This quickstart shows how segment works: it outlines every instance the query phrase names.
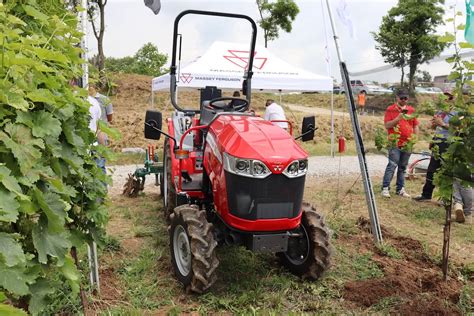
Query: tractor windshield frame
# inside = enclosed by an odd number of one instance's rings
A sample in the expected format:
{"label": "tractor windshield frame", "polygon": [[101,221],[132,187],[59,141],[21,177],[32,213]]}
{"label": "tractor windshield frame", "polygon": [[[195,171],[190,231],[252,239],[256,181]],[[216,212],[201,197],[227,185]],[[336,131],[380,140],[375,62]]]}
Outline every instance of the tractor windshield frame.
{"label": "tractor windshield frame", "polygon": [[252,27],[252,33],[250,47],[248,67],[244,73],[244,83],[242,88],[249,104],[251,100],[251,81],[253,74],[253,62],[255,53],[255,49],[257,33],[257,27],[255,21],[250,17],[245,15],[221,12],[217,12],[196,10],[187,10],[180,13],[176,18],[174,24],[172,59],[170,69],[170,92],[171,102],[175,109],[181,112],[188,113],[199,113],[199,110],[190,110],[181,108],[177,103],[177,75],[176,77],[177,67],[176,63],[177,55],[177,47],[179,34],[178,29],[179,23],[182,17],[191,14],[199,15],[223,17],[239,19],[243,19],[249,21]]}

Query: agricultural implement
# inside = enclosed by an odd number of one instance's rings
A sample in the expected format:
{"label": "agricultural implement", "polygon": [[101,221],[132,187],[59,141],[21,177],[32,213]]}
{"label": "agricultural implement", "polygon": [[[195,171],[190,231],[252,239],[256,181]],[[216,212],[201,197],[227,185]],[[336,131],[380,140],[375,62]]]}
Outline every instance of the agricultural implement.
{"label": "agricultural implement", "polygon": [[[168,133],[163,132],[161,112],[147,110],[145,121],[145,138],[159,140],[161,135],[165,136],[162,167],[163,175],[160,183],[165,217],[169,224],[169,235],[172,266],[177,278],[187,290],[199,293],[207,291],[216,281],[216,269],[219,263],[216,252],[216,247],[223,244],[243,246],[253,251],[275,253],[283,264],[293,273],[305,279],[317,280],[329,266],[331,257],[330,234],[323,217],[310,205],[303,201],[305,178],[308,168],[308,155],[297,142],[298,138],[304,141],[312,140],[316,129],[314,116],[304,118],[300,135],[295,139],[292,134],[292,126],[288,131],[248,111],[251,100],[251,80],[257,28],[255,23],[249,16],[236,14],[191,10],[180,13],[174,22],[173,50],[170,71],[170,94],[175,113],[165,120]],[[221,17],[248,21],[252,28],[248,65],[245,71],[242,89],[246,99],[223,97],[216,94],[201,102],[199,110],[183,109],[177,103],[176,89],[178,24],[182,17],[189,14]],[[152,170],[145,168],[142,175]]]}
{"label": "agricultural implement", "polygon": [[157,186],[161,184],[162,177],[163,171],[163,163],[159,162],[158,153],[155,152],[155,147],[148,144],[148,147],[145,151],[145,159],[143,168],[137,168],[133,174],[128,174],[128,178],[124,185],[122,194],[131,197],[137,197],[140,191],[143,191],[145,183],[146,176],[153,174],[155,175],[155,185]]}

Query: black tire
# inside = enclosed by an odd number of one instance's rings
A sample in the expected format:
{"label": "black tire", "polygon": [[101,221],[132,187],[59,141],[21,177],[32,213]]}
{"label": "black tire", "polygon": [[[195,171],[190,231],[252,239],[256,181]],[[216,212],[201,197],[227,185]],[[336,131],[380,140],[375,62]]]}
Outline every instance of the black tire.
{"label": "black tire", "polygon": [[209,289],[216,281],[216,270],[219,264],[216,253],[216,249],[217,243],[213,234],[213,225],[206,220],[206,212],[198,209],[197,205],[182,205],[174,209],[173,213],[170,217],[171,224],[169,229],[170,239],[170,246],[173,269],[177,278],[184,286],[187,292],[203,293]]}
{"label": "black tire", "polygon": [[304,279],[311,280],[317,280],[329,268],[332,249],[330,242],[330,234],[324,220],[323,216],[318,213],[310,204],[303,202],[303,207],[302,222],[299,228],[302,236],[298,237],[290,237],[287,252],[278,254],[284,266],[288,268],[292,273]]}
{"label": "black tire", "polygon": [[162,193],[163,206],[165,217],[168,220],[173,211],[176,206],[176,202],[177,200],[175,188],[173,184],[174,183],[172,175],[171,153],[169,137],[164,141],[163,158],[163,164],[164,162],[163,171],[164,173],[162,177],[162,185],[163,189],[159,188]]}

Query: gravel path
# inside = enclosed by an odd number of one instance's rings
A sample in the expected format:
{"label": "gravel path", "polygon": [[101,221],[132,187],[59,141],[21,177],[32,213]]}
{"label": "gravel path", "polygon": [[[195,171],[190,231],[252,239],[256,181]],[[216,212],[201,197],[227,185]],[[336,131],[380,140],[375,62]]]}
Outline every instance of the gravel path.
{"label": "gravel path", "polygon": [[[340,167],[340,172],[341,176],[360,173],[360,168],[357,156],[344,156],[332,158],[328,156],[315,156],[309,158],[309,168],[308,175],[323,177],[327,177],[338,176]],[[137,167],[144,167],[139,165],[123,165],[121,166],[112,166],[108,168],[112,175],[113,184],[109,189],[109,193],[112,195],[116,195],[121,194],[123,186],[128,177],[128,173],[133,173]],[[380,155],[367,155],[367,162],[370,175],[383,175],[387,162],[386,156]],[[154,184],[155,180],[154,176],[148,176],[145,185],[145,192],[157,192]],[[411,155],[410,162],[422,156],[420,155]],[[428,161],[424,164],[427,165]]]}

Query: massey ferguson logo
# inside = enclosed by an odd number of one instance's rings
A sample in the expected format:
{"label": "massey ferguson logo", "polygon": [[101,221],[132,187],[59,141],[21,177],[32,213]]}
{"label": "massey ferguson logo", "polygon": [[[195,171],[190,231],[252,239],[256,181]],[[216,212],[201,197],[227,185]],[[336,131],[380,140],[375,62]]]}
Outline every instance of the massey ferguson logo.
{"label": "massey ferguson logo", "polygon": [[191,73],[182,73],[180,76],[181,81],[184,83],[190,83],[192,81],[193,77],[192,77]]}
{"label": "massey ferguson logo", "polygon": [[277,163],[273,165],[273,170],[276,172],[280,172],[284,169],[283,168],[281,163]]}
{"label": "massey ferguson logo", "polygon": [[[228,50],[229,55],[224,55],[223,57],[234,64],[240,67],[240,68],[247,69],[249,60],[249,51],[237,50]],[[268,58],[264,57],[257,57],[257,53],[255,50],[254,55],[254,62],[253,67],[258,69],[260,70],[263,68],[266,63]]]}

